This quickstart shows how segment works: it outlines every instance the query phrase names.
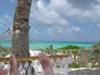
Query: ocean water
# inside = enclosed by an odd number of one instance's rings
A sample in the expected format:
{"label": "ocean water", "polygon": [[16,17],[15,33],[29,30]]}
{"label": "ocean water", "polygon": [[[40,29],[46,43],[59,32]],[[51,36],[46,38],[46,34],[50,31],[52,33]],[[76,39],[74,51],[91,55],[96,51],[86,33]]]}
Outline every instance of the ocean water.
{"label": "ocean water", "polygon": [[[75,42],[61,41],[30,41],[29,43],[29,47],[32,49],[42,49],[40,48],[44,49],[47,48],[51,45],[53,45],[53,47],[54,49],[61,48],[65,46],[72,45],[80,46],[81,47],[88,48],[92,47],[93,43],[87,42]],[[0,46],[7,47],[11,47],[11,41],[9,40],[0,40]]]}

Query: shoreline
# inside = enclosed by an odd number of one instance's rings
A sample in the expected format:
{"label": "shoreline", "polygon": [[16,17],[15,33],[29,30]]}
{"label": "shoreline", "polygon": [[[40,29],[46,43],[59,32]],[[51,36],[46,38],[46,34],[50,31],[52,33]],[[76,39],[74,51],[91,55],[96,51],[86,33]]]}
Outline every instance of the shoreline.
{"label": "shoreline", "polygon": [[[67,41],[69,42],[65,41],[33,41],[29,42],[29,47],[33,49],[43,49],[48,48],[51,44],[55,50],[56,49],[61,48],[65,46],[72,45],[78,46],[84,48],[82,47],[87,48],[91,48],[91,46],[95,43],[91,42],[73,42]],[[0,45],[4,47],[11,47],[11,41],[6,40],[8,41],[4,40],[0,40]]]}

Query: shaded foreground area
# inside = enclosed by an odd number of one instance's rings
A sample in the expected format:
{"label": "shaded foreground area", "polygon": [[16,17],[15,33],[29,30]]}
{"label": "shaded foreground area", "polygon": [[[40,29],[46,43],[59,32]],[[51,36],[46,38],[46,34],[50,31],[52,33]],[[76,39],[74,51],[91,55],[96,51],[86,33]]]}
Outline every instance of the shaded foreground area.
{"label": "shaded foreground area", "polygon": [[100,75],[100,70],[96,70],[85,69],[83,70],[70,71],[69,74],[70,75]]}

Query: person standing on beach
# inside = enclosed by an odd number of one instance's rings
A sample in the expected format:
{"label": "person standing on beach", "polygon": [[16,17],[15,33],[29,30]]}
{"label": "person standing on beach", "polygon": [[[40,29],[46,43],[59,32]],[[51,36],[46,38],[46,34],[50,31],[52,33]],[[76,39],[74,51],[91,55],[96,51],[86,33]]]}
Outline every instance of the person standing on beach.
{"label": "person standing on beach", "polygon": [[[54,73],[52,69],[49,57],[48,57],[44,54],[39,54],[39,61],[42,66],[44,73],[44,75],[54,75]],[[9,60],[10,62],[10,67],[11,65],[10,71],[10,75],[19,75],[18,71],[17,70],[17,64],[16,59],[14,55],[12,55]],[[5,70],[0,69],[0,75],[8,75],[8,72]]]}

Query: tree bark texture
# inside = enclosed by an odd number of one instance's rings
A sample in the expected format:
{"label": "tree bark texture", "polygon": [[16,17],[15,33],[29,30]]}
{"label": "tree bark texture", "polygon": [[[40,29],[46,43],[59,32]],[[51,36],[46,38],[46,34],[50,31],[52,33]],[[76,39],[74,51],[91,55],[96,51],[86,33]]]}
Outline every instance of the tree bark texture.
{"label": "tree bark texture", "polygon": [[30,29],[29,24],[29,19],[30,11],[32,0],[17,0],[16,12],[15,13],[13,26],[12,35],[12,49],[13,53],[17,56],[29,56],[30,55],[29,52],[29,27]]}

